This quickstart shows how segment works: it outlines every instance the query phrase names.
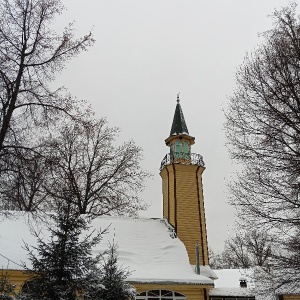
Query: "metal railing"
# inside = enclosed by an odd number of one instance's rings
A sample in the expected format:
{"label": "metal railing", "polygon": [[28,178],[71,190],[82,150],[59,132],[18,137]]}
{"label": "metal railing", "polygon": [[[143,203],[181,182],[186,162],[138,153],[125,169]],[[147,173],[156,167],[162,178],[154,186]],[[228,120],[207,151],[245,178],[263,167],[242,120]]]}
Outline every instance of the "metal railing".
{"label": "metal railing", "polygon": [[181,164],[192,165],[205,166],[203,159],[203,158],[200,154],[192,153],[190,155],[182,152],[175,152],[175,153],[171,155],[170,153],[166,154],[164,158],[161,163],[160,170],[160,171],[167,165],[169,165],[175,163]]}

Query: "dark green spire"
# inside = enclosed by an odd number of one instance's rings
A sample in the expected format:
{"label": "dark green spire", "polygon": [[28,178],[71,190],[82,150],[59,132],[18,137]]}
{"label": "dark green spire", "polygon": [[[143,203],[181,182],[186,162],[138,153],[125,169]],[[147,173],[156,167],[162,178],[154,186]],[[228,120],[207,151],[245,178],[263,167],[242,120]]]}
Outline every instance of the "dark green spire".
{"label": "dark green spire", "polygon": [[183,134],[184,133],[188,135],[189,134],[185,121],[183,113],[181,107],[180,103],[179,94],[177,94],[177,103],[174,115],[170,136],[175,135]]}

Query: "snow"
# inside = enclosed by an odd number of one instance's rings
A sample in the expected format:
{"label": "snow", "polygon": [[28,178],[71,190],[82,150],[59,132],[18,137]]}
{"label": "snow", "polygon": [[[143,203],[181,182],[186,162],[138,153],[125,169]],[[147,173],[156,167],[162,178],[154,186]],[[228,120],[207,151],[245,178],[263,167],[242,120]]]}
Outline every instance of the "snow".
{"label": "snow", "polygon": [[[115,242],[118,246],[118,257],[119,263],[123,268],[127,268],[131,273],[127,279],[129,282],[154,283],[204,284],[213,284],[212,280],[205,276],[195,274],[190,266],[187,252],[184,245],[178,238],[174,238],[174,233],[165,219],[153,219],[110,217],[99,217],[92,221],[91,230],[103,230],[108,227],[108,233],[103,235],[103,240],[94,248],[93,253],[95,255],[102,253],[107,249],[109,244]],[[40,232],[40,238],[49,239],[49,234],[44,223],[33,221],[26,213],[14,212],[14,218],[4,219],[0,220],[0,267],[11,269],[23,269],[24,262],[30,269],[31,265],[26,252],[22,247],[25,241],[28,245],[36,246],[36,239],[32,232],[32,227]]]}
{"label": "snow", "polygon": [[251,297],[255,295],[254,291],[247,288],[214,288],[210,290],[210,296],[236,296],[234,297],[240,296]]}
{"label": "snow", "polygon": [[[204,276],[208,277],[212,279],[218,279],[217,275],[216,274],[210,267],[211,266],[200,266],[200,274]],[[192,269],[192,271],[193,269],[195,273],[196,271],[196,265],[191,265]]]}
{"label": "snow", "polygon": [[103,229],[109,227],[109,234],[103,236],[103,240],[96,249],[96,252],[103,252],[114,238],[118,245],[119,261],[132,272],[129,278],[130,282],[150,282],[179,283],[208,284],[213,284],[212,280],[202,275],[198,275],[194,273],[189,264],[188,256],[184,245],[178,238],[174,238],[174,233],[165,219],[143,219],[121,218],[98,218],[93,221],[93,228],[99,228]]}
{"label": "snow", "polygon": [[246,280],[247,282],[247,287],[250,288],[254,288],[254,282],[252,274],[253,273],[251,269],[222,269],[218,270],[213,270],[215,274],[216,274],[218,278],[215,282],[215,287],[218,288],[228,287],[232,288],[236,288],[240,287],[240,280]]}
{"label": "snow", "polygon": [[[231,269],[213,270],[219,278],[214,282],[216,287],[210,290],[210,296],[233,296],[231,297],[243,296],[247,297],[254,296],[256,300],[273,300],[279,298],[275,295],[284,294],[295,294],[299,295],[300,291],[296,289],[294,290],[288,287],[288,288],[284,290],[272,288],[272,282],[261,272],[259,267],[248,269]],[[246,279],[247,283],[247,288],[240,288],[239,283],[240,279]]]}
{"label": "snow", "polygon": [[[252,277],[252,270],[234,269],[223,269],[221,270],[213,270],[216,275],[217,275],[218,279],[214,282],[216,287],[210,290],[210,295],[213,296],[255,296],[254,285],[254,281]],[[247,288],[240,288],[240,280],[247,280]]]}

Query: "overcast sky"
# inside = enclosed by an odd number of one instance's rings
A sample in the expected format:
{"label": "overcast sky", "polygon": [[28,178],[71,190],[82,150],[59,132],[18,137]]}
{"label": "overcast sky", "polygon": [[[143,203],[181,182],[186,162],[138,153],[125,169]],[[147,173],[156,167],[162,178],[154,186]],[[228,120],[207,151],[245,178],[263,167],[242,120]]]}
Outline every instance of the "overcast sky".
{"label": "overcast sky", "polygon": [[180,92],[181,104],[189,132],[197,140],[191,152],[202,154],[207,168],[203,175],[204,192],[209,245],[215,250],[221,251],[228,234],[233,232],[234,212],[227,202],[229,198],[225,185],[234,169],[226,148],[223,124],[225,120],[223,110],[226,110],[228,99],[233,93],[235,85],[235,72],[247,52],[251,52],[256,45],[263,40],[257,34],[272,28],[272,20],[269,16],[275,8],[280,8],[290,2],[283,0],[101,0],[62,0],[67,9],[57,20],[56,26],[58,28],[75,20],[76,35],[84,35],[92,29],[96,42],[93,47],[70,62],[55,83],[63,85],[77,98],[89,100],[98,117],[106,117],[111,126],[119,126],[122,130],[118,142],[133,139],[144,151],[143,167],[154,175],[152,180],[148,181],[143,197],[150,206],[147,212],[140,214],[147,217],[162,217],[162,204],[161,179],[159,175],[160,162],[169,150],[163,142],[169,135],[176,104],[176,94]]}

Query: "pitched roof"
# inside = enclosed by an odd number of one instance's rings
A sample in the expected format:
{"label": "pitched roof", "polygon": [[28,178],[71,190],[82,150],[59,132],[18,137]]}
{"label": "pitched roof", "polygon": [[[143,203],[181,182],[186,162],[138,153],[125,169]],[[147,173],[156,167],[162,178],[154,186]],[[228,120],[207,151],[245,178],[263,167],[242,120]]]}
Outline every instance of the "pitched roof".
{"label": "pitched roof", "polygon": [[189,134],[187,127],[182,110],[180,103],[179,96],[178,94],[177,96],[177,103],[174,115],[172,126],[170,133],[170,136],[174,135],[185,134]]}
{"label": "pitched roof", "polygon": [[[246,297],[251,297],[255,296],[255,288],[253,276],[253,271],[250,269],[222,269],[218,270],[214,270],[214,271],[218,278],[214,283],[216,287],[210,290],[210,296]],[[247,288],[240,288],[240,280],[247,280]]]}
{"label": "pitched roof", "polygon": [[[91,228],[96,230],[108,228],[108,233],[103,235],[103,239],[93,250],[93,254],[103,253],[108,247],[108,243],[116,242],[118,246],[119,259],[119,264],[128,269],[131,273],[127,280],[131,282],[187,284],[213,284],[212,280],[205,276],[195,274],[190,265],[187,253],[184,245],[174,234],[173,229],[166,220],[160,219],[124,218],[118,217],[100,217],[93,220]],[[0,220],[0,267],[11,269],[22,269],[22,260],[27,266],[31,266],[27,256],[27,252],[22,248],[24,241],[30,245],[36,246],[36,239],[30,232],[30,227],[39,228],[40,234],[45,239],[49,238],[48,232],[43,224],[37,224],[26,214],[15,213],[16,218]]]}

